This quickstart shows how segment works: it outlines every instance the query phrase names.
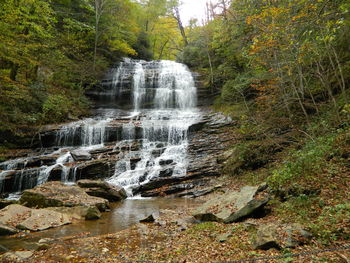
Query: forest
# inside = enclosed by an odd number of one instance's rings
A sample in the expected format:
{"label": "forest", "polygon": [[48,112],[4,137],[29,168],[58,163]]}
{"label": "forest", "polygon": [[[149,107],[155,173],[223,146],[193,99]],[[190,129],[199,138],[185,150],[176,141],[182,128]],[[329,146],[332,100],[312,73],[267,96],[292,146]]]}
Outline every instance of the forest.
{"label": "forest", "polygon": [[98,86],[98,82],[112,64],[117,63],[123,57],[129,57],[149,60],[153,58],[158,59],[166,58],[174,59],[178,51],[183,47],[181,34],[178,30],[178,20],[175,12],[178,2],[159,0],[150,1],[110,0],[82,1],[59,0],[49,1],[43,0],[7,1],[1,2],[0,25],[1,46],[0,50],[1,88],[1,132],[15,132],[28,125],[37,125],[63,121],[85,115],[90,104],[84,96],[84,91],[92,87]]}
{"label": "forest", "polygon": [[253,111],[257,114],[263,113],[263,118],[276,117],[292,123],[304,121],[310,124],[310,119],[321,112],[323,106],[329,102],[335,120],[339,121],[348,114],[347,93],[349,42],[349,3],[345,1],[244,1],[221,1],[207,6],[207,17],[202,21],[191,20],[188,26],[183,27],[179,13],[179,1],[156,0],[135,2],[122,0],[70,1],[8,1],[2,2],[1,19],[1,129],[14,131],[21,126],[62,121],[70,117],[74,118],[84,114],[89,106],[84,94],[85,90],[98,86],[98,82],[109,67],[123,57],[146,59],[174,59],[184,63],[205,76],[205,86],[218,98],[215,105],[230,105],[243,103],[247,111]]}
{"label": "forest", "polygon": [[[10,159],[16,149],[27,148],[46,126],[81,120],[89,115],[94,103],[86,94],[92,91],[99,92],[104,89],[101,83],[110,68],[115,68],[125,57],[144,62],[141,67],[152,61],[170,60],[185,64],[197,77],[198,90],[211,101],[198,106],[202,109],[221,114],[232,121],[227,126],[206,120],[220,115],[206,115],[205,124],[199,123],[198,127],[203,127],[189,144],[201,161],[203,147],[210,152],[204,162],[197,161],[201,167],[190,172],[184,183],[157,186],[146,190],[147,194],[164,197],[177,187],[189,187],[186,183],[201,185],[203,181],[190,181],[200,172],[199,178],[209,178],[212,188],[205,194],[229,194],[247,185],[266,186],[257,196],[268,196],[263,216],[247,223],[227,225],[227,220],[208,220],[186,227],[166,217],[167,227],[160,222],[141,235],[146,241],[166,240],[172,244],[165,247],[155,242],[151,254],[148,245],[132,243],[120,250],[129,258],[159,262],[206,262],[278,255],[282,258],[272,262],[349,262],[350,216],[349,188],[350,184],[350,0],[229,0],[207,1],[203,18],[184,21],[181,13],[182,1],[176,0],[0,0],[0,162]],[[263,252],[251,249],[252,239],[257,239],[260,225],[268,222],[285,224],[293,222],[302,225],[314,240],[306,243],[307,235],[303,235],[297,246],[285,246],[274,240],[266,242],[277,250],[273,251],[263,248]],[[291,254],[337,247],[345,248],[338,252],[302,258]],[[99,237],[95,239],[106,245],[112,237]],[[130,233],[137,236],[142,230],[131,228]],[[131,97],[135,102],[143,93],[134,93]],[[218,174],[212,174],[212,165],[219,168]],[[179,235],[165,237],[162,231]],[[221,147],[224,152],[219,154],[213,150]],[[212,197],[203,195],[200,200],[206,201]],[[50,250],[52,257],[56,250]]]}

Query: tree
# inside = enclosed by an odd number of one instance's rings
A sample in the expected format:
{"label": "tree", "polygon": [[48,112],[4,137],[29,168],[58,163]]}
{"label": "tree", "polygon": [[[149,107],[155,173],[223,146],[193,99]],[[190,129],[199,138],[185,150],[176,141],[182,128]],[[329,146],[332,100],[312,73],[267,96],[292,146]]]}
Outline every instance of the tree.
{"label": "tree", "polygon": [[24,71],[24,78],[28,79],[29,75],[35,75],[37,67],[39,63],[40,56],[36,55],[49,47],[47,43],[51,41],[52,35],[52,28],[54,19],[52,10],[49,4],[45,1],[21,0],[22,1],[8,0],[4,0],[1,5],[0,14],[0,67],[6,69],[10,69],[10,75],[11,80],[15,81],[20,70]]}

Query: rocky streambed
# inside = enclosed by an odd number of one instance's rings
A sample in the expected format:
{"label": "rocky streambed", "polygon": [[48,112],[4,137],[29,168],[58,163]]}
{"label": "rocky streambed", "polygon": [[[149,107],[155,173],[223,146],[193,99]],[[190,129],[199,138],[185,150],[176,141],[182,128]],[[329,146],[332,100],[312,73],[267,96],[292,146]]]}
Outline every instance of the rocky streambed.
{"label": "rocky streambed", "polygon": [[[13,161],[2,163],[1,169],[7,169],[2,172],[2,196],[9,197],[15,191],[22,197],[17,201],[5,200],[1,201],[3,216],[1,220],[2,235],[15,234],[24,230],[37,231],[57,227],[81,220],[97,219],[101,217],[101,212],[109,211],[110,204],[125,199],[127,195],[123,188],[117,187],[109,184],[103,180],[113,175],[116,161],[127,153],[133,152],[134,160],[130,159],[131,166],[140,161],[138,157],[141,145],[140,140],[135,140],[132,144],[115,146],[119,143],[114,141],[104,145],[85,150],[75,150],[75,147],[68,147],[60,150],[72,156],[71,160],[63,164],[57,163],[57,157],[63,153],[57,154],[48,148],[31,151]],[[133,189],[133,195],[141,197],[162,197],[167,196],[175,199],[180,197],[193,198],[203,196],[220,189],[220,185],[212,183],[213,179],[221,173],[220,157],[230,141],[229,127],[235,124],[231,120],[219,114],[207,111],[200,120],[189,128],[188,163],[187,174],[179,176],[173,176],[173,160],[164,160],[160,162],[162,166],[159,177],[153,179],[137,188]],[[51,168],[47,173],[46,183],[33,188],[42,174],[43,165]],[[153,154],[159,156],[165,149],[160,143]],[[36,227],[23,227],[25,220],[33,221]],[[46,214],[57,218],[49,223],[45,220]],[[43,135],[54,132],[50,129],[42,131]],[[35,213],[41,221],[36,218],[31,218]],[[20,211],[14,215],[10,216],[16,210]],[[130,221],[135,224],[135,219]]]}
{"label": "rocky streambed", "polygon": [[[8,237],[0,241],[1,248],[8,247],[16,251],[8,251],[2,255],[3,262],[20,262],[28,260],[34,262],[136,262],[143,260],[154,262],[210,262],[220,260],[241,259],[247,255],[243,252],[255,249],[260,250],[259,255],[273,257],[279,249],[299,249],[300,245],[308,244],[312,236],[298,224],[282,224],[268,214],[267,201],[269,197],[269,192],[266,185],[237,187],[233,189],[223,177],[210,183],[218,181],[225,182],[220,190],[214,191],[207,195],[196,198],[171,198],[167,197],[147,199],[131,199],[109,204],[111,211],[107,213],[103,212],[100,220],[83,221],[41,232],[15,234],[15,238]],[[57,186],[58,182],[52,182],[30,191],[40,193],[39,189]],[[67,207],[56,207],[55,211],[67,213]],[[45,193],[47,197],[52,198],[51,194]],[[53,208],[46,208],[51,212]]]}

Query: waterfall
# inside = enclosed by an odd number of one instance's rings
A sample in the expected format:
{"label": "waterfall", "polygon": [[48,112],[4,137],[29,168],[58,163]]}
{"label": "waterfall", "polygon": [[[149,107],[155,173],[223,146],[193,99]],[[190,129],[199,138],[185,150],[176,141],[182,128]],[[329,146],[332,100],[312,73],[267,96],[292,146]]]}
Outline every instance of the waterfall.
{"label": "waterfall", "polygon": [[[136,155],[131,151],[124,156],[121,160],[117,161],[114,175],[107,181],[113,184],[121,186],[125,188],[130,196],[133,194],[133,189],[137,188],[141,185],[147,183],[154,178],[161,176],[182,176],[186,174],[186,170],[187,164],[186,155],[188,143],[187,138],[188,129],[198,118],[198,114],[196,110],[196,89],[193,78],[191,74],[185,65],[170,61],[162,61],[158,62],[139,62],[135,63],[132,89],[133,103],[133,112],[137,113],[142,112],[142,114],[136,122],[132,120],[123,127],[123,138],[129,140],[135,139],[135,125],[141,126],[143,135],[142,142],[142,147],[138,157],[141,159],[132,168],[131,161]],[[155,63],[159,69],[158,74],[148,68],[155,68]],[[152,109],[145,109],[149,104],[153,105]],[[160,155],[155,154],[160,150]]]}
{"label": "waterfall", "polygon": [[[103,90],[92,92],[97,105],[94,111],[95,116],[63,125],[57,130],[54,141],[55,150],[47,150],[41,155],[33,156],[40,161],[42,157],[54,159],[51,163],[39,163],[33,166],[33,157],[24,157],[0,163],[0,190],[4,188],[3,182],[13,174],[16,186],[13,192],[18,192],[46,182],[54,170],[57,178],[57,171],[61,171],[61,180],[67,183],[73,183],[81,173],[77,171],[83,164],[74,160],[70,152],[74,150],[91,151],[104,147],[108,139],[112,138],[114,144],[113,151],[118,153],[114,162],[114,174],[105,180],[112,184],[124,187],[130,197],[141,186],[157,178],[186,175],[187,165],[188,128],[200,119],[200,115],[196,108],[197,101],[196,87],[191,73],[185,65],[171,61],[153,61],[149,62],[137,60],[125,59],[118,67],[111,70],[109,79]],[[26,167],[28,160],[32,167]]]}
{"label": "waterfall", "polygon": [[140,105],[146,92],[145,87],[145,73],[141,63],[136,63],[135,66],[135,70],[133,78],[133,98],[134,112],[138,112],[140,108]]}

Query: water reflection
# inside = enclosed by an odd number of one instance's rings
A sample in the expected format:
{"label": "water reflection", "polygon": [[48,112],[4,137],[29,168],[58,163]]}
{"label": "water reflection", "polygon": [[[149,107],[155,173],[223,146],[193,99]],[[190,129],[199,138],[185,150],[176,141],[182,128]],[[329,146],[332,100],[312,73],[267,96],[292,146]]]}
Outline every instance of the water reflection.
{"label": "water reflection", "polygon": [[178,198],[174,199],[166,198],[152,198],[148,199],[128,199],[123,201],[123,202],[112,204],[111,211],[103,214],[101,219],[93,221],[82,221],[69,225],[40,232],[32,233],[25,237],[20,238],[8,237],[0,237],[0,245],[8,249],[31,249],[32,242],[36,242],[42,238],[57,238],[81,234],[84,232],[89,232],[91,236],[99,235],[117,232],[125,229],[139,222],[139,220],[143,219],[152,214],[157,218],[159,215],[160,211],[165,209],[175,211],[193,207],[200,202],[192,199],[182,199]]}

